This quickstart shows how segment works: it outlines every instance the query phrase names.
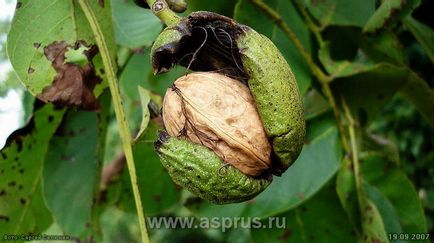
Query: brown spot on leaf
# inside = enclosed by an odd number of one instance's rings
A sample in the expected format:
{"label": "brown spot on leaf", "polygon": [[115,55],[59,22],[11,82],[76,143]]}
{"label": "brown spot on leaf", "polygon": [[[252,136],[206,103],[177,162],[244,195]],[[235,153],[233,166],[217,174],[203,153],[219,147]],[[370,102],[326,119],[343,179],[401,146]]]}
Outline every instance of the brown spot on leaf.
{"label": "brown spot on leaf", "polygon": [[103,9],[105,5],[105,1],[103,0],[98,0],[98,3]]}
{"label": "brown spot on leaf", "polygon": [[305,198],[304,193],[303,192],[299,192],[298,194],[297,192],[297,197],[302,200]]}
{"label": "brown spot on leaf", "polygon": [[28,70],[28,74],[30,74],[34,73],[35,70],[31,67],[29,67]]}
{"label": "brown spot on leaf", "polygon": [[16,184],[16,182],[14,181],[12,181],[7,184],[11,187],[14,187]]}
{"label": "brown spot on leaf", "polygon": [[21,2],[17,2],[16,7],[16,9],[19,9],[22,5],[22,3]]}
{"label": "brown spot on leaf", "polygon": [[21,204],[24,205],[26,204],[26,200],[23,198],[21,198],[20,201]]}
{"label": "brown spot on leaf", "polygon": [[83,66],[73,63],[64,63],[65,59],[65,54],[69,48],[75,48],[79,45],[85,45],[84,42],[78,42],[73,45],[69,45],[64,41],[60,42],[54,42],[44,48],[44,53],[47,59],[52,62],[52,66],[56,70],[57,74],[51,86],[45,88],[38,98],[46,102],[51,102],[57,105],[66,106],[74,106],[88,110],[97,110],[99,107],[97,100],[92,91],[96,84],[102,82],[101,78],[96,75],[94,67],[92,63],[92,58],[99,52],[95,45],[91,46],[89,50],[84,53],[87,57],[88,63]]}
{"label": "brown spot on leaf", "polygon": [[7,194],[5,190],[1,190],[0,192],[0,196],[3,196]]}
{"label": "brown spot on leaf", "polygon": [[2,215],[0,215],[0,220],[5,220],[3,221],[9,222],[9,217]]}
{"label": "brown spot on leaf", "polygon": [[290,229],[285,229],[282,234],[278,236],[278,240],[281,241],[286,241],[292,234],[292,230]]}
{"label": "brown spot on leaf", "polygon": [[39,43],[35,42],[34,44],[33,42],[33,46],[37,49],[41,46],[41,43]]}

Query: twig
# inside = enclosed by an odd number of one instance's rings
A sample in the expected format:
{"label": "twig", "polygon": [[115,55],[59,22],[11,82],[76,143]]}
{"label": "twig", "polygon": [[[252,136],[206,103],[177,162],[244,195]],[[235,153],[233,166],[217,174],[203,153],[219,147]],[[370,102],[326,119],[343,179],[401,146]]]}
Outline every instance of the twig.
{"label": "twig", "polygon": [[181,17],[171,10],[165,0],[146,0],[147,3],[155,16],[157,16],[162,22],[168,26],[176,25],[176,24],[180,22],[181,18]]}
{"label": "twig", "polygon": [[324,44],[324,41],[321,35],[321,31],[322,31],[324,27],[320,27],[316,25],[309,14],[306,10],[304,4],[300,1],[302,0],[295,0],[296,7],[298,8],[301,14],[302,14],[306,21],[306,23],[311,32],[313,33],[316,39],[320,46],[321,48]]}

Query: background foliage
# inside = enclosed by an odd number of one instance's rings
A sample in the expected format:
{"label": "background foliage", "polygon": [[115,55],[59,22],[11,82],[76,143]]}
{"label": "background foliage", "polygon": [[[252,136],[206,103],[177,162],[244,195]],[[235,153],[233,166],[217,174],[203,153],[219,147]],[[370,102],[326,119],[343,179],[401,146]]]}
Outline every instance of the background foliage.
{"label": "background foliage", "polygon": [[[197,241],[206,239],[212,242],[272,242],[276,241],[295,242],[352,242],[357,240],[387,243],[389,233],[433,233],[434,199],[434,173],[433,110],[434,63],[433,1],[358,0],[269,0],[265,9],[262,0],[188,1],[188,12],[206,10],[229,16],[267,36],[277,45],[295,73],[304,102],[308,130],[304,148],[297,162],[281,177],[276,177],[268,189],[251,201],[221,206],[207,203],[176,186],[164,170],[153,148],[156,132],[161,126],[150,107],[159,105],[167,87],[186,71],[179,67],[163,75],[154,76],[150,63],[150,46],[164,26],[149,10],[139,7],[131,0],[105,0],[103,8],[95,0],[90,4],[98,21],[119,81],[122,99],[132,133],[142,135],[134,142],[133,150],[141,198],[146,216],[241,217],[258,217],[265,222],[269,216],[286,217],[287,229],[231,229],[223,233],[218,229],[149,229],[150,239],[160,242]],[[128,242],[141,240],[130,180],[122,150],[119,132],[107,87],[106,72],[99,53],[90,61],[71,46],[67,51],[67,61],[80,66],[92,61],[97,75],[103,78],[93,91],[98,98],[99,107],[95,112],[44,104],[25,91],[22,104],[27,107],[24,127],[10,135],[0,157],[0,235],[34,233],[67,234],[82,240],[90,239],[108,242]],[[0,95],[4,96],[12,89],[25,90],[19,80],[35,95],[52,82],[57,73],[44,55],[44,47],[56,41],[65,41],[69,45],[84,40],[87,46],[97,43],[91,27],[77,1],[41,1],[21,0],[18,5],[8,37],[8,54],[18,76],[11,72],[0,86]],[[5,43],[1,43],[0,58],[5,59]],[[9,23],[1,22],[0,31],[7,32]]]}

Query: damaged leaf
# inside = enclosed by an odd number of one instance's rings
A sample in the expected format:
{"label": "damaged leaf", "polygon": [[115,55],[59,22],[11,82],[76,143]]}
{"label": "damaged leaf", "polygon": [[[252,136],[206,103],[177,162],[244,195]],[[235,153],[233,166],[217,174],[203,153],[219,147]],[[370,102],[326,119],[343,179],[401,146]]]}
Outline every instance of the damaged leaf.
{"label": "damaged leaf", "polygon": [[[73,1],[52,1],[44,0],[38,1],[22,0],[16,11],[8,37],[7,44],[7,49],[12,65],[21,81],[33,95],[46,102],[51,102],[59,105],[72,106],[92,110],[98,107],[96,99],[107,85],[106,79],[102,65],[102,61],[97,49],[93,48],[95,40],[88,22],[79,6]],[[108,1],[103,7],[93,0],[91,4],[97,14],[98,21],[102,21],[103,31],[111,51],[111,57],[114,61],[116,50],[113,36],[110,6]],[[82,54],[88,57],[79,61],[69,57],[84,48]]]}
{"label": "damaged leaf", "polygon": [[[52,61],[52,67],[56,70],[57,74],[52,85],[43,89],[43,92],[36,97],[46,102],[51,102],[57,105],[72,105],[89,110],[96,110],[99,106],[95,97],[92,91],[96,84],[101,83],[101,78],[97,76],[91,60],[97,51],[97,47],[95,45],[91,46],[89,50],[85,51],[87,55],[88,62],[83,66],[73,63],[65,63],[65,54],[70,47],[64,41],[60,42],[55,42],[44,48],[44,53],[48,60]],[[78,42],[77,45],[81,45]]]}
{"label": "damaged leaf", "polygon": [[364,27],[362,32],[369,33],[376,33],[390,26],[396,22],[400,19],[407,16],[413,9],[419,5],[420,0],[385,0],[370,18]]}
{"label": "damaged leaf", "polygon": [[[95,188],[99,184],[96,179],[99,178],[98,163],[98,147],[97,112],[75,111],[71,110],[67,112],[63,121],[50,141],[48,151],[45,157],[44,166],[42,174],[43,182],[43,191],[46,204],[56,222],[65,234],[77,237],[81,237],[89,233],[89,228],[85,226],[91,219],[91,213]],[[81,180],[77,180],[80,176]]]}
{"label": "damaged leaf", "polygon": [[11,234],[24,234],[30,232],[39,233],[44,231],[50,224],[52,220],[51,216],[47,209],[43,198],[41,182],[43,162],[48,149],[48,143],[62,119],[64,111],[55,109],[52,105],[46,105],[36,110],[34,116],[27,125],[23,128],[14,132],[8,139],[6,146],[1,150],[0,163],[0,235]]}

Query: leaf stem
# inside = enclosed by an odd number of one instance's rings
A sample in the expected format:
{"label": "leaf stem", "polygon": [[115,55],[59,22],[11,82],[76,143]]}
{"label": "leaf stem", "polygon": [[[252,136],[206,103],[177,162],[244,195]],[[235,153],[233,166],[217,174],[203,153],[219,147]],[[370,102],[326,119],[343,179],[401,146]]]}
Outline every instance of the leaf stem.
{"label": "leaf stem", "polygon": [[347,105],[344,99],[342,99],[342,102],[346,118],[348,121],[348,130],[350,138],[351,146],[351,151],[354,171],[355,177],[356,191],[357,189],[358,194],[361,194],[362,188],[361,174],[359,164],[359,160],[357,144],[355,131],[354,126],[355,126],[355,122]]}
{"label": "leaf stem", "polygon": [[177,24],[181,21],[181,17],[176,14],[175,12],[170,9],[166,1],[164,0],[145,0],[148,4],[154,15],[158,17],[162,22],[168,26],[172,26]]}
{"label": "leaf stem", "polygon": [[321,47],[324,45],[324,41],[321,35],[322,28],[317,26],[309,14],[306,10],[304,4],[300,1],[302,0],[295,0],[296,7],[298,8],[301,14],[302,14],[306,21],[306,23],[311,32],[313,33],[320,47]]}
{"label": "leaf stem", "polygon": [[122,106],[122,101],[116,75],[114,69],[115,65],[110,57],[109,50],[95,15],[88,1],[89,0],[79,0],[79,3],[94,33],[97,45],[100,51],[104,67],[106,71],[108,82],[112,97],[112,99],[121,137],[123,149],[126,159],[130,175],[139,222],[142,240],[142,242],[147,243],[149,242],[145,221],[144,212],[141,200],[138,186],[133,154],[132,149],[132,140],[126,116]]}

